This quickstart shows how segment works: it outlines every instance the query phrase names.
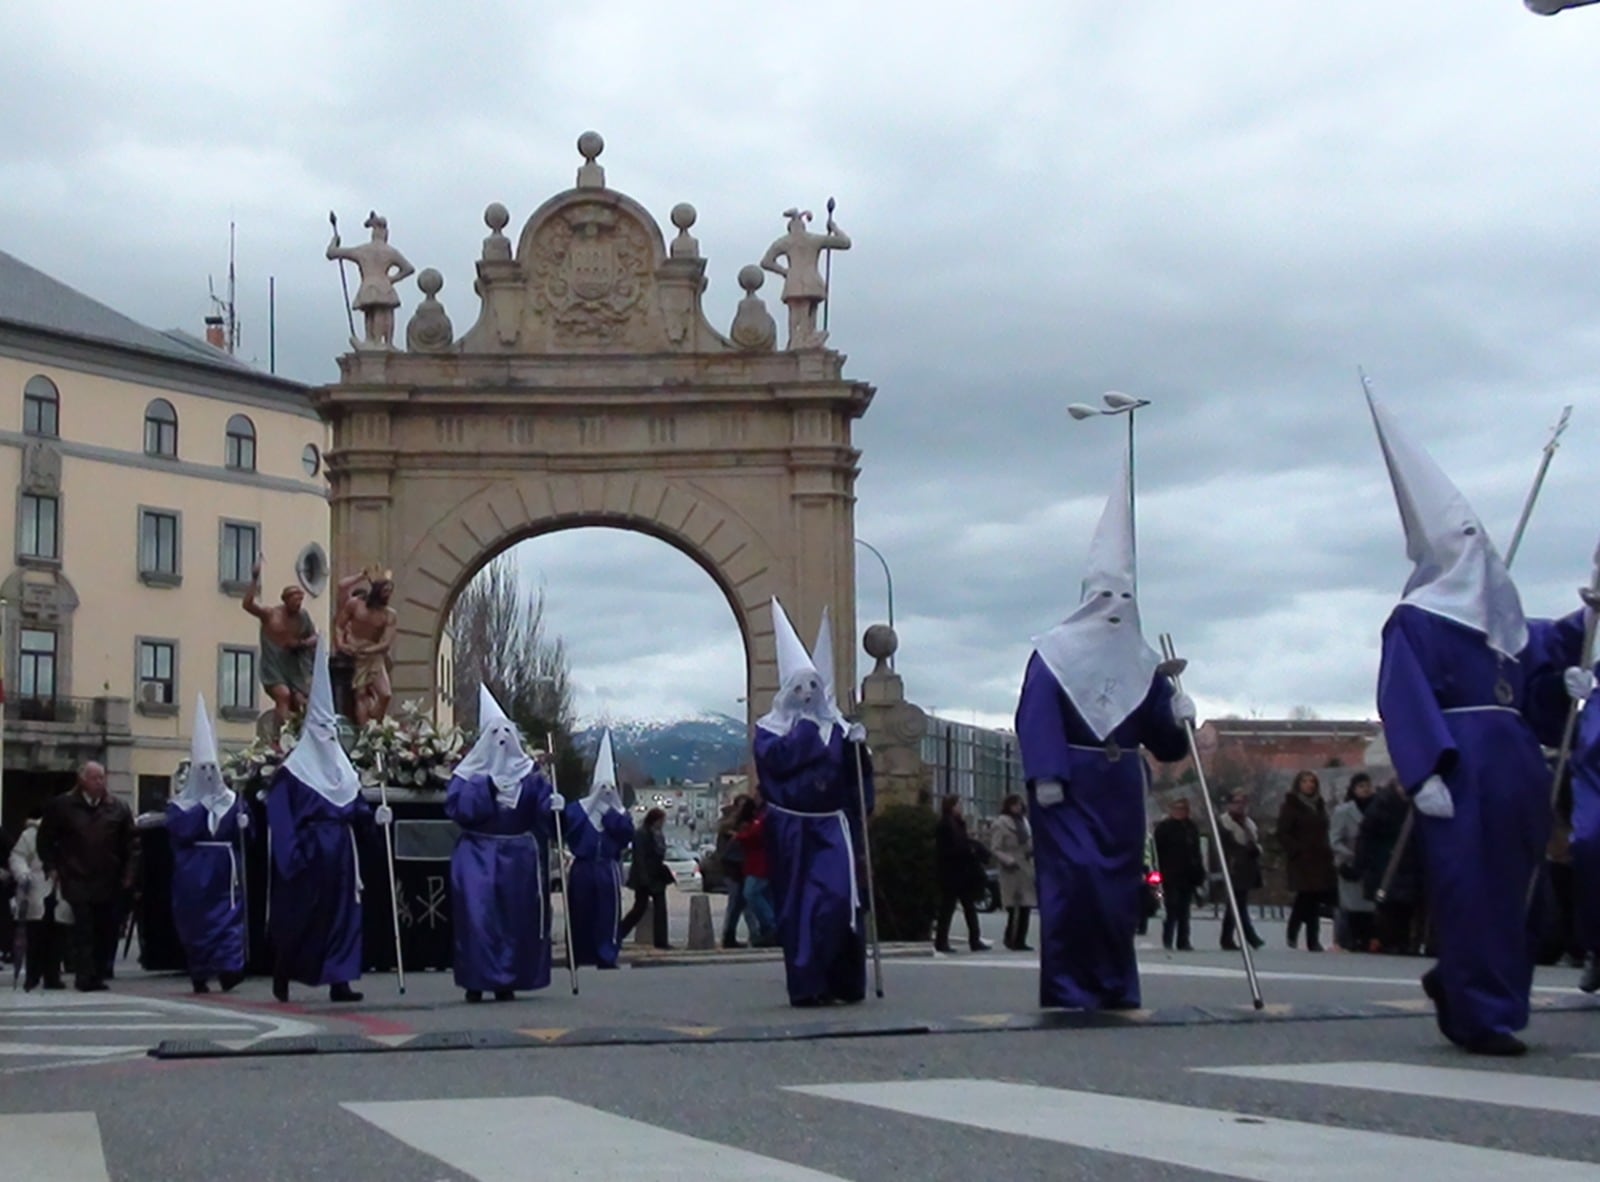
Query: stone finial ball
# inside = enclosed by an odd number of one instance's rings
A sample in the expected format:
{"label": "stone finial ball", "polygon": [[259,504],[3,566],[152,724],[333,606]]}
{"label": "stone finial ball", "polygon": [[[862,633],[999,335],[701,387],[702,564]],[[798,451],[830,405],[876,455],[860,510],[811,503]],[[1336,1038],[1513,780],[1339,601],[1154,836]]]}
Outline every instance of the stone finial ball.
{"label": "stone finial ball", "polygon": [[432,267],[421,270],[417,277],[417,287],[427,296],[435,296],[442,289],[443,281],[441,273]]}
{"label": "stone finial ball", "polygon": [[697,211],[692,204],[686,202],[676,204],[670,212],[670,218],[673,225],[680,230],[687,230],[694,225],[697,218]]}
{"label": "stone finial ball", "polygon": [[764,284],[764,272],[759,266],[751,264],[742,267],[738,273],[737,280],[742,289],[748,294],[752,295]]}
{"label": "stone finial ball", "polygon": [[486,207],[483,216],[484,223],[493,231],[498,232],[503,230],[509,222],[510,215],[506,206],[498,202],[493,202]]}
{"label": "stone finial ball", "polygon": [[602,152],[604,148],[604,140],[600,134],[591,130],[581,134],[577,142],[577,148],[586,161],[592,163]]}
{"label": "stone finial ball", "polygon": [[884,624],[874,624],[867,629],[863,638],[863,646],[868,655],[878,660],[885,660],[894,655],[898,647],[898,638],[894,629]]}

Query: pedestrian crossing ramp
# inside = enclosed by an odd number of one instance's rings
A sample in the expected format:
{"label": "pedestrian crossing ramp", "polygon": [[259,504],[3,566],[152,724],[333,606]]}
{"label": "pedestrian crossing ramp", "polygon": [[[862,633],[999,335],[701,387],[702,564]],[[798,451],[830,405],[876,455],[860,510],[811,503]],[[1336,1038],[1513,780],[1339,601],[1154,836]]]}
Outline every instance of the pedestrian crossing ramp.
{"label": "pedestrian crossing ramp", "polygon": [[0,1075],[45,1067],[110,1061],[147,1055],[152,1045],[162,1041],[218,1043],[241,1046],[264,1040],[275,1042],[310,1036],[318,1028],[302,1021],[230,1007],[178,1001],[109,991],[92,993],[44,991],[22,992],[0,992]]}
{"label": "pedestrian crossing ramp", "polygon": [[[1073,1151],[1061,1166],[1071,1176],[1114,1178],[1154,1167],[1210,1178],[1347,1182],[1352,1176],[1579,1182],[1600,1178],[1600,1124],[1594,1125],[1595,1160],[1576,1160],[1448,1139],[1268,1115],[1247,1104],[1225,1108],[996,1079],[932,1078],[805,1084],[774,1089],[799,1118],[822,1130],[845,1109],[877,1113],[872,1135],[915,1143],[930,1122]],[[343,1112],[419,1153],[416,1177],[443,1166],[478,1182],[525,1182],[535,1176],[598,1182],[618,1178],[692,1178],[699,1182],[865,1182],[876,1178],[870,1145],[851,1146],[860,1168],[837,1174],[550,1094],[484,1098],[344,1102]],[[1190,1076],[1266,1082],[1280,1088],[1319,1089],[1320,1106],[1338,1112],[1340,1097],[1355,1092],[1464,1106],[1456,1126],[1470,1129],[1479,1106],[1538,1112],[1588,1122],[1600,1120],[1600,1056],[1578,1055],[1546,1062],[1588,1074],[1571,1075],[1376,1061],[1190,1067]],[[37,1182],[102,1182],[109,1178],[98,1120],[92,1111],[0,1117],[0,1158]],[[995,1172],[994,1142],[973,1143],[970,1177]]]}

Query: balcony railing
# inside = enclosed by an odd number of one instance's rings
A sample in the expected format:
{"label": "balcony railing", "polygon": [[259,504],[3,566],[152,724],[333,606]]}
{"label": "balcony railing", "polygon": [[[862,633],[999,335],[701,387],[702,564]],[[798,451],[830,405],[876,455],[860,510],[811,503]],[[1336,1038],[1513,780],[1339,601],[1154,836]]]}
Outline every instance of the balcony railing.
{"label": "balcony railing", "polygon": [[40,723],[86,727],[97,725],[102,721],[97,715],[97,700],[85,698],[16,696],[6,698],[3,709],[3,718],[8,723]]}

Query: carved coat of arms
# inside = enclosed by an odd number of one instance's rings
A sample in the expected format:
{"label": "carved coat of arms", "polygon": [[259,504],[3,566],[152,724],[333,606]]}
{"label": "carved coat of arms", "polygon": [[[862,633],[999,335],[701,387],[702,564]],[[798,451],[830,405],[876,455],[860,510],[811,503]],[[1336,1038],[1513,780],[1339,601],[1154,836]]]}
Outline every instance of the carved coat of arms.
{"label": "carved coat of arms", "polygon": [[651,253],[649,239],[635,220],[604,205],[578,205],[551,219],[536,239],[532,284],[535,305],[554,327],[558,341],[607,343],[619,338],[630,321],[638,315],[649,284]]}

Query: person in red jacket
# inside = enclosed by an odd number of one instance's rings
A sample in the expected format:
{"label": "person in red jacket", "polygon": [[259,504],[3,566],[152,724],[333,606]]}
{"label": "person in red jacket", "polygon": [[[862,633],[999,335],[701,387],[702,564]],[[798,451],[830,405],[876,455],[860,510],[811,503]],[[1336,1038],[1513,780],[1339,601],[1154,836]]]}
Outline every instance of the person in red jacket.
{"label": "person in red jacket", "polygon": [[747,921],[753,922],[751,946],[768,947],[777,944],[777,920],[769,882],[770,870],[765,828],[765,807],[753,796],[743,798],[736,816],[735,838],[744,853],[744,877],[742,885],[745,900]]}

